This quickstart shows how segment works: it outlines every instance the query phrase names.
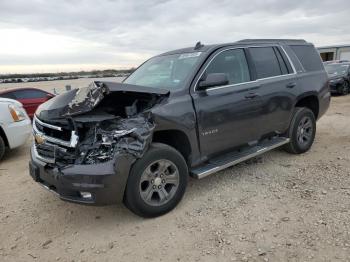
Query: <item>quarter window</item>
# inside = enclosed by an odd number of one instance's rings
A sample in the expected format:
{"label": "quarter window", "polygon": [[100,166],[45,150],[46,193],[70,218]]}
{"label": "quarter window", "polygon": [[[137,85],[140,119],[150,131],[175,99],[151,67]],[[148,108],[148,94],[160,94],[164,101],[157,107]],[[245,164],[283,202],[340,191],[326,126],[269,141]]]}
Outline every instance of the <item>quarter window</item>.
{"label": "quarter window", "polygon": [[291,48],[294,52],[303,66],[306,71],[318,71],[323,70],[321,59],[319,54],[312,45],[292,45]]}
{"label": "quarter window", "polygon": [[227,50],[220,53],[213,59],[207,68],[206,72],[207,74],[214,73],[225,73],[229,80],[229,84],[237,84],[250,81],[250,77],[249,70],[245,55],[243,49],[233,49],[231,50]]}
{"label": "quarter window", "polygon": [[259,47],[257,48],[250,48],[250,52],[252,56],[252,59],[255,65],[257,77],[258,79],[276,76],[281,75],[282,73],[279,63],[274,50],[273,51],[273,47]]}

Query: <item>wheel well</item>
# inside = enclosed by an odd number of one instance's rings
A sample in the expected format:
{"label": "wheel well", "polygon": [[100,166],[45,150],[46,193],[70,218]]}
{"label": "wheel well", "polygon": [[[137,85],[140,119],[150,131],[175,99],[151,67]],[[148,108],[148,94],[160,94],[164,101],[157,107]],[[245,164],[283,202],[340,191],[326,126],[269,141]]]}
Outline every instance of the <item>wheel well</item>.
{"label": "wheel well", "polygon": [[303,98],[297,102],[296,107],[304,107],[308,108],[313,112],[316,119],[318,118],[319,110],[319,102],[317,97],[315,96],[308,96]]}
{"label": "wheel well", "polygon": [[168,130],[164,131],[156,131],[153,135],[153,142],[157,142],[166,144],[174,148],[180,152],[186,161],[187,162],[189,162],[191,151],[191,147],[188,138],[184,132],[177,130]]}
{"label": "wheel well", "polygon": [[0,127],[0,135],[4,141],[6,147],[9,147],[9,144],[6,136],[4,131],[3,130],[1,126]]}

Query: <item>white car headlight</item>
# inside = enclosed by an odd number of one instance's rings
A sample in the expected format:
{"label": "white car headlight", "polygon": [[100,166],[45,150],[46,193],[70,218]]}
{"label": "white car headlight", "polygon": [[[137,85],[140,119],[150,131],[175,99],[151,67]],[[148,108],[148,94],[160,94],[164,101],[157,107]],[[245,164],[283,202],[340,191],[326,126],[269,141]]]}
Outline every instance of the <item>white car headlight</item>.
{"label": "white car headlight", "polygon": [[15,105],[9,105],[8,108],[10,113],[12,117],[15,122],[21,121],[26,119],[26,114],[23,109]]}

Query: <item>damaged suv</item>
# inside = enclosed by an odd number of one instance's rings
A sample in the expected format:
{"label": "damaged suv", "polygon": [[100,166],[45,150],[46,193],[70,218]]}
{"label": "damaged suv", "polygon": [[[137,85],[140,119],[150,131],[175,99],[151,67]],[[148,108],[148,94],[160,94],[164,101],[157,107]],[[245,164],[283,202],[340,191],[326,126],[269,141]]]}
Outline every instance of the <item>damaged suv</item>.
{"label": "damaged suv", "polygon": [[34,143],[31,149],[30,174],[39,183],[65,200],[78,203],[101,205],[123,201],[129,209],[140,216],[151,217],[162,215],[175,207],[184,195],[189,175],[195,178],[201,178],[283,145],[287,151],[296,154],[306,152],[312,145],[316,130],[316,120],[324,114],[331,102],[327,76],[319,56],[313,45],[303,40],[243,40],[235,43],[204,46],[199,43],[194,47],[177,50],[154,57],[144,63],[122,83],[106,82],[94,82],[88,87],[69,91],[56,97],[41,105],[36,112],[33,123]]}

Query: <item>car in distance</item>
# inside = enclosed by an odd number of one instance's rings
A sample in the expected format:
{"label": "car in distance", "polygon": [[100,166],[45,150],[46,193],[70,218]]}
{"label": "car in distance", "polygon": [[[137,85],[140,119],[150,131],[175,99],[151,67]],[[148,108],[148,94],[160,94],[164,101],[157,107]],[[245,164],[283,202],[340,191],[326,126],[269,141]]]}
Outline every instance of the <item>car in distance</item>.
{"label": "car in distance", "polygon": [[15,100],[3,98],[0,97],[0,161],[5,154],[6,148],[11,149],[18,147],[24,144],[30,135],[32,130],[31,121],[25,111],[21,103]]}
{"label": "car in distance", "polygon": [[0,97],[14,99],[22,103],[27,113],[31,119],[34,117],[34,114],[38,106],[43,103],[54,97],[54,94],[51,93],[40,89],[34,88],[18,88],[14,89],[8,89],[1,91],[0,92]]}
{"label": "car in distance", "polygon": [[316,122],[326,111],[331,101],[327,75],[319,55],[313,45],[303,40],[244,40],[227,44],[205,45],[198,43],[193,47],[168,52],[149,59],[121,83],[107,82],[93,82],[90,86],[65,92],[43,104],[37,109],[33,122],[34,143],[31,149],[30,174],[35,181],[58,194],[61,199],[78,203],[98,205],[123,201],[130,210],[139,216],[154,217],[167,213],[175,207],[183,197],[189,176],[199,179],[283,145],[289,153],[300,154],[309,150],[313,143],[316,130]]}
{"label": "car in distance", "polygon": [[349,93],[350,89],[350,62],[333,62],[335,63],[331,63],[325,64],[325,68],[329,76],[330,89],[331,93],[337,94],[346,95]]}

